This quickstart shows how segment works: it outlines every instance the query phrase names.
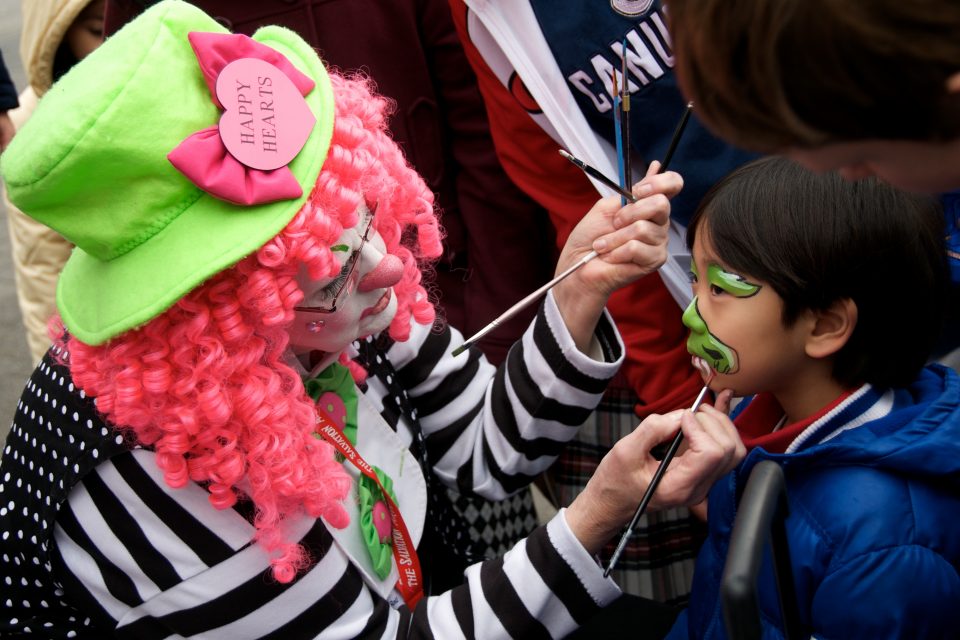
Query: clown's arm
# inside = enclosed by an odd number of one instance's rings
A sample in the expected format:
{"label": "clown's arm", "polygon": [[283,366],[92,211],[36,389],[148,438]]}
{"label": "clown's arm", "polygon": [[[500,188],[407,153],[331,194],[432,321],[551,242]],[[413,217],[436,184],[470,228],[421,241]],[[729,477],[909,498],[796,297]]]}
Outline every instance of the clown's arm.
{"label": "clown's arm", "polygon": [[356,638],[559,638],[567,636],[621,594],[592,557],[609,533],[629,520],[635,497],[645,487],[658,463],[647,452],[682,425],[689,447],[675,459],[655,498],[677,504],[701,499],[716,477],[726,472],[744,455],[735,431],[720,422],[673,414],[652,417],[607,455],[584,495],[501,557],[468,567],[462,586],[421,600],[414,608],[394,608],[369,587],[322,521],[303,516],[291,518],[285,531],[306,547],[313,562],[285,585],[270,578],[270,556],[254,540],[253,512],[242,504],[222,510],[211,507],[208,489],[192,481],[175,490],[165,482],[154,452],[142,449],[121,453],[95,467],[59,507],[51,556],[62,586],[61,596],[77,608],[76,630],[80,636],[91,623],[119,638],[201,637],[206,638],[331,637]]}
{"label": "clown's arm", "polygon": [[655,270],[665,258],[670,197],[682,187],[680,175],[670,172],[649,176],[634,187],[639,200],[620,209],[618,196],[599,200],[570,235],[557,268],[558,274],[593,249],[601,254],[552,289],[525,335],[514,345],[505,363],[496,371],[475,349],[454,358],[451,353],[464,339],[452,328],[439,333],[424,327],[415,327],[408,342],[394,344],[388,353],[418,411],[434,473],[446,484],[496,500],[527,486],[535,476],[548,467],[598,404],[604,389],[623,361],[624,348],[613,322],[603,307],[611,292]]}

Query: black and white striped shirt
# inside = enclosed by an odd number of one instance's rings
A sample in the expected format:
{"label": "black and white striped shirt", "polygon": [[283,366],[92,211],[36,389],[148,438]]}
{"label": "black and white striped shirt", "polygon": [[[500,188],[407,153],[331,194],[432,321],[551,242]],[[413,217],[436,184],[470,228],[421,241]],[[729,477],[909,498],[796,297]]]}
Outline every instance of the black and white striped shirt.
{"label": "black and white striped shirt", "polygon": [[[174,490],[165,483],[149,449],[126,450],[100,422],[85,419],[72,405],[87,403],[86,411],[96,413],[89,400],[73,389],[65,369],[44,362],[33,377],[19,408],[0,470],[0,498],[16,495],[0,516],[3,528],[40,536],[34,547],[15,535],[0,541],[10,594],[7,616],[0,613],[0,631],[30,630],[60,637],[115,635],[128,638],[393,637],[562,637],[620,593],[568,530],[562,512],[502,557],[469,567],[464,585],[421,601],[414,611],[392,608],[370,588],[321,522],[304,516],[289,521],[289,538],[300,540],[316,562],[288,585],[271,580],[268,555],[253,540],[254,529],[246,502],[233,509],[214,510],[203,487],[193,484]],[[622,346],[609,318],[604,317],[596,334],[601,362],[579,353],[563,326],[552,298],[548,298],[534,323],[498,372],[478,355],[450,357],[462,338],[454,331],[415,327],[408,342],[394,344],[387,354],[418,412],[435,474],[446,483],[493,498],[505,497],[545,468],[595,405],[622,358]],[[56,463],[66,455],[84,459],[62,487],[64,499],[37,509],[62,481],[40,482],[36,467]],[[386,395],[379,381],[371,380],[364,396],[380,409]],[[51,433],[54,423],[63,436],[42,438],[39,446],[33,432]],[[402,419],[397,432],[409,442],[409,427]],[[54,522],[52,541],[45,519]]]}

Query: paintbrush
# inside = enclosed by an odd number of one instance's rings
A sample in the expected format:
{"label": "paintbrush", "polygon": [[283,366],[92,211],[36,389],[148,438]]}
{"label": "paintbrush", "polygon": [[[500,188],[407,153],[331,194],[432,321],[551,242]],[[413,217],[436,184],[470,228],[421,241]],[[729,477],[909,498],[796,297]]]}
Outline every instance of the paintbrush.
{"label": "paintbrush", "polygon": [[[453,357],[466,351],[472,345],[542,296],[551,288],[575,271],[598,256],[597,251],[591,251],[569,268],[515,304],[479,331],[469,338],[452,352]],[[580,160],[561,148],[560,154],[586,173],[613,189],[632,202],[636,203],[637,199],[632,193],[621,187],[594,168]],[[657,173],[665,172],[685,128],[693,103],[690,102],[675,130],[665,158]]]}
{"label": "paintbrush", "polygon": [[[633,531],[648,505],[668,466],[677,452],[683,439],[683,433],[681,429],[675,436],[655,472],[629,524],[625,529],[604,572],[604,577],[608,577],[618,561]],[[705,383],[695,400],[690,409],[691,413],[695,413],[703,402],[709,389],[709,385],[714,376],[714,371],[700,359],[695,357],[692,362],[704,377]],[[706,366],[706,373],[703,371]]]}
{"label": "paintbrush", "polygon": [[630,136],[630,102],[629,81],[627,75],[627,40],[625,36],[622,43],[622,63],[621,72],[622,82],[621,89],[622,93],[621,102],[621,120],[623,155],[624,173],[627,182],[632,181],[631,143]]}
{"label": "paintbrush", "polygon": [[629,191],[621,187],[615,182],[590,165],[588,165],[565,150],[560,148],[559,154],[568,160],[588,175],[596,179],[617,192],[622,196],[632,202],[636,202],[637,198]]}
{"label": "paintbrush", "polygon": [[508,320],[548,291],[548,290],[598,255],[596,251],[591,251],[569,268],[515,304],[506,311],[467,340],[452,352],[452,356],[457,356],[497,327],[502,323]]}
{"label": "paintbrush", "polygon": [[689,120],[690,115],[693,109],[693,101],[687,103],[685,110],[681,118],[676,127],[663,159],[659,172],[661,173],[666,171],[678,146],[680,140]]}
{"label": "paintbrush", "polygon": [[627,190],[627,177],[625,172],[624,153],[624,142],[622,134],[622,121],[623,117],[622,104],[622,94],[618,88],[617,73],[614,69],[612,83],[614,118],[614,133],[617,158],[619,185],[621,189],[621,206],[626,206],[628,201],[622,192]]}

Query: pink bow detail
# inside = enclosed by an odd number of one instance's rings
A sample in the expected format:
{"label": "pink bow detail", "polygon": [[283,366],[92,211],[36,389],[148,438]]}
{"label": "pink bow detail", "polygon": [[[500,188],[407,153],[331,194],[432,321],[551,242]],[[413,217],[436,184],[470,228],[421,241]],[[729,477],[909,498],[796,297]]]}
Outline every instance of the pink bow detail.
{"label": "pink bow detail", "polygon": [[192,182],[215,197],[239,205],[254,205],[301,197],[303,189],[287,165],[302,149],[316,121],[304,98],[314,87],[314,81],[298,70],[281,53],[244,35],[191,32],[188,36],[215,104],[224,111],[218,124],[192,134],[168,154],[168,160]]}

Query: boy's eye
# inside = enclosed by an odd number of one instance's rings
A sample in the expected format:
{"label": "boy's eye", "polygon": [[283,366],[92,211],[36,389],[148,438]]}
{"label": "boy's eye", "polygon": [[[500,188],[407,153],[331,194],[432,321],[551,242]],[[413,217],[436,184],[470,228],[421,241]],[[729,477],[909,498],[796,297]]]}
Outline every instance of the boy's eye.
{"label": "boy's eye", "polygon": [[727,291],[721,287],[715,284],[710,284],[710,291],[712,295],[722,295],[727,293]]}

